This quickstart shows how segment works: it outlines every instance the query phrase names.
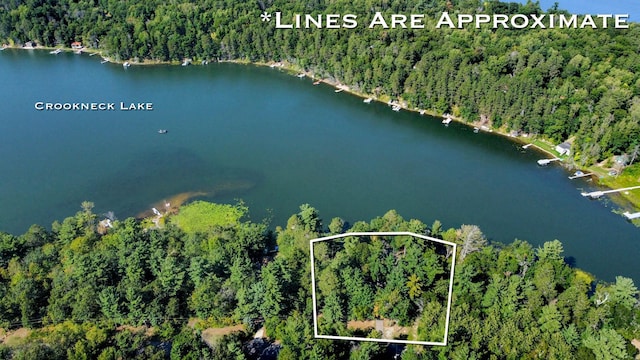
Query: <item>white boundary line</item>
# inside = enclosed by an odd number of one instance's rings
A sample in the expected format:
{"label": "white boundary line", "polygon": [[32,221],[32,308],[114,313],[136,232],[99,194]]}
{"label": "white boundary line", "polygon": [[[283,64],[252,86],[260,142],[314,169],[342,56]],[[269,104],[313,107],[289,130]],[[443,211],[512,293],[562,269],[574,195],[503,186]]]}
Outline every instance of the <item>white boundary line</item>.
{"label": "white boundary line", "polygon": [[[389,343],[416,344],[423,345],[446,346],[449,328],[450,317],[452,298],[452,293],[457,244],[428,236],[407,232],[352,232],[318,238],[310,240],[311,275],[312,285],[313,316],[314,336],[316,338],[357,341],[363,341]],[[431,241],[453,247],[452,259],[449,283],[449,293],[448,295],[444,337],[442,342],[415,341],[388,339],[378,339],[354,337],[348,337],[325,335],[318,335],[315,280],[314,243],[351,236],[411,236]]]}

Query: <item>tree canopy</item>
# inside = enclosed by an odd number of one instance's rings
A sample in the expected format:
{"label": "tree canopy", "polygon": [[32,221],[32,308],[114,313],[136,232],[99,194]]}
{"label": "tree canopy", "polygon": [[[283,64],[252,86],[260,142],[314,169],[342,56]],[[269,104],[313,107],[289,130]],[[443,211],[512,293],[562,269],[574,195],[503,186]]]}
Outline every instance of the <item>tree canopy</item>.
{"label": "tree canopy", "polygon": [[[7,340],[0,342],[1,357],[14,359],[117,358],[171,358],[256,359],[263,353],[279,354],[279,358],[388,358],[393,352],[405,359],[468,358],[585,358],[608,359],[629,358],[637,353],[630,340],[640,338],[640,308],[637,288],[632,279],[618,276],[613,284],[598,281],[583,271],[569,267],[565,261],[561,242],[553,240],[536,249],[520,239],[507,245],[487,241],[478,226],[465,225],[458,229],[443,230],[438,220],[430,227],[418,220],[406,220],[393,210],[369,222],[359,221],[347,227],[344,220],[334,219],[327,230],[317,210],[305,203],[285,226],[270,232],[266,224],[240,220],[212,225],[209,218],[195,218],[201,231],[187,232],[174,224],[179,215],[169,216],[160,228],[151,222],[130,219],[115,222],[106,232],[98,232],[90,203],[75,215],[53,225],[51,231],[35,225],[20,237],[0,233],[0,326]],[[448,344],[444,347],[397,346],[314,339],[313,334],[309,248],[311,239],[335,232],[338,223],[350,231],[409,231],[458,243]],[[372,326],[347,327],[347,322],[388,319],[407,331],[393,336],[440,341],[444,333],[443,320],[451,253],[446,248],[411,237],[344,237],[343,241],[315,244],[318,301],[321,331],[345,336],[382,337]],[[223,334],[212,340],[204,336],[207,328],[223,329],[232,325],[244,330]],[[194,202],[182,209],[198,208],[237,211],[235,207]],[[253,333],[264,326],[265,340],[253,340]],[[18,336],[29,331],[29,337]]]}
{"label": "tree canopy", "polygon": [[[319,77],[333,79],[363,93],[400,100],[411,108],[429,109],[438,113],[450,113],[466,120],[546,138],[557,144],[571,138],[574,158],[578,165],[588,165],[616,154],[637,152],[640,136],[640,56],[637,50],[640,45],[640,28],[634,23],[627,29],[604,28],[596,29],[492,29],[488,27],[458,29],[436,28],[435,23],[444,10],[452,14],[543,14],[537,2],[526,4],[463,0],[388,1],[352,0],[297,2],[275,0],[251,2],[226,0],[132,1],[43,1],[5,2],[0,8],[0,39],[5,42],[23,44],[30,40],[48,46],[67,45],[76,40],[120,60],[182,61],[185,57],[197,60],[247,60],[253,62],[286,61]],[[296,13],[313,15],[355,13],[362,24],[368,23],[377,11],[387,18],[392,14],[425,14],[424,29],[369,29],[365,24],[352,29],[275,29],[274,21],[262,22],[259,15],[264,11],[281,13],[287,23]],[[562,12],[555,7],[550,12]]]}

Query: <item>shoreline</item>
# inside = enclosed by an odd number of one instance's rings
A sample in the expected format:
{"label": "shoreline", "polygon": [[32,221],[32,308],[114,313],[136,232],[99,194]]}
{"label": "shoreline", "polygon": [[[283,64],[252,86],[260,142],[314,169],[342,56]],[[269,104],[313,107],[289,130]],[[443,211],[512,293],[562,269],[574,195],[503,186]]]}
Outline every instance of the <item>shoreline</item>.
{"label": "shoreline", "polygon": [[[508,138],[522,147],[527,145],[535,147],[536,151],[554,158],[560,158],[563,167],[568,170],[578,170],[579,168],[570,166],[564,161],[568,158],[551,151],[537,144],[536,142],[546,145],[550,148],[554,146],[541,139],[526,136],[515,136],[509,133],[504,128],[492,129],[487,122],[469,122],[459,117],[447,114],[440,114],[430,109],[409,108],[406,101],[401,98],[395,101],[388,95],[377,96],[359,91],[332,78],[319,78],[312,72],[304,70],[294,64],[284,61],[254,62],[242,59],[206,60],[199,61],[194,63],[191,59],[185,59],[183,63],[176,61],[156,61],[150,60],[136,61],[132,59],[126,60],[114,60],[103,55],[101,50],[87,47],[76,49],[65,47],[50,47],[37,45],[33,47],[27,47],[14,45],[10,46],[2,45],[2,49],[35,50],[46,50],[50,51],[59,49],[64,52],[87,53],[91,56],[98,54],[105,60],[110,63],[122,65],[128,63],[132,66],[167,65],[184,65],[204,66],[210,63],[230,63],[244,65],[249,65],[274,68],[298,76],[311,79],[315,85],[322,83],[336,88],[336,92],[345,92],[363,99],[371,99],[389,106],[396,105],[402,110],[438,118],[448,117],[457,123]],[[640,212],[640,203],[623,193],[619,193],[609,198],[623,208],[628,208],[631,204],[631,210]],[[596,178],[598,185],[607,189],[614,189],[601,181],[609,169],[595,164],[580,170],[593,172],[592,178]],[[624,201],[616,201],[617,196]]]}
{"label": "shoreline", "polygon": [[[613,190],[614,188],[605,184],[601,181],[610,169],[605,168],[596,164],[582,168],[570,165],[566,161],[570,156],[563,155],[548,149],[540,145],[545,145],[551,149],[555,146],[542,139],[526,136],[515,136],[511,134],[503,128],[494,129],[481,122],[468,122],[461,118],[448,114],[440,114],[431,110],[408,107],[405,100],[393,101],[387,96],[378,97],[355,90],[348,86],[335,81],[331,79],[317,78],[313,73],[302,70],[294,66],[287,66],[285,62],[255,63],[248,62],[226,61],[231,63],[248,64],[259,66],[268,66],[273,67],[274,64],[283,64],[276,68],[285,70],[293,75],[302,74],[313,81],[319,81],[332,87],[360,98],[365,99],[371,98],[374,101],[382,103],[386,105],[397,105],[403,110],[442,119],[449,117],[454,121],[471,128],[477,128],[481,131],[498,135],[504,137],[517,144],[522,148],[525,146],[534,147],[539,153],[548,155],[551,158],[556,158],[560,159],[561,166],[569,173],[573,170],[579,170],[592,173],[591,179],[596,179],[595,183],[606,190]],[[617,204],[623,211],[626,209],[635,212],[640,211],[640,204],[626,193],[621,192],[613,194],[608,198],[613,202]]]}

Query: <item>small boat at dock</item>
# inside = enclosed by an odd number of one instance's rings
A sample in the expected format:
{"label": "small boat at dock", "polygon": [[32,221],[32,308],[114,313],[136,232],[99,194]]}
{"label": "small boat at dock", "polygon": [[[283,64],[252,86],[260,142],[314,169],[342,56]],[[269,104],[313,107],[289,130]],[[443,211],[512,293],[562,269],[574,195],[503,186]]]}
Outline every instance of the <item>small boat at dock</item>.
{"label": "small boat at dock", "polygon": [[558,158],[553,158],[551,159],[541,159],[537,161],[538,165],[543,166],[545,166],[552,162],[556,161],[560,161],[562,159]]}
{"label": "small boat at dock", "polygon": [[298,78],[304,78],[306,76],[305,73],[300,73],[296,75]]}
{"label": "small boat at dock", "polygon": [[363,100],[363,102],[368,104],[372,102],[370,101],[374,100],[371,98],[367,98]]}
{"label": "small boat at dock", "polygon": [[592,173],[585,173],[582,171],[579,170],[575,171],[573,175],[568,177],[571,181],[572,180],[580,178],[589,177],[594,174]]}
{"label": "small boat at dock", "polygon": [[123,65],[124,68],[126,68],[130,67],[130,63],[128,62],[124,62]]}
{"label": "small boat at dock", "polygon": [[56,55],[62,52],[62,49],[58,49],[60,48],[57,49],[49,52],[51,54],[52,54]]}
{"label": "small boat at dock", "polygon": [[452,119],[448,117],[449,118],[446,118],[442,120],[442,124],[443,124],[447,125],[451,123]]}
{"label": "small boat at dock", "polygon": [[480,129],[478,127],[474,127],[473,131],[474,133],[478,133]]}
{"label": "small boat at dock", "polygon": [[101,64],[103,64],[109,62],[109,60],[105,59],[104,58],[101,62]]}
{"label": "small boat at dock", "polygon": [[393,105],[392,108],[392,110],[397,112],[400,111],[401,107],[398,105]]}
{"label": "small boat at dock", "polygon": [[345,90],[341,88],[334,90],[335,93],[339,93]]}
{"label": "small boat at dock", "polygon": [[420,110],[419,113],[421,115],[423,115],[427,112],[424,110]]}

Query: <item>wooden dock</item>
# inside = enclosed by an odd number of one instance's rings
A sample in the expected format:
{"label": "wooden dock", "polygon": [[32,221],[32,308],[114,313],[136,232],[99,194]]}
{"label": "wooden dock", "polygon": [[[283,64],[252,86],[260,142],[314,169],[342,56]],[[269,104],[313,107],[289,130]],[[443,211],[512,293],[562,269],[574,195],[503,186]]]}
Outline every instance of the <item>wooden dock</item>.
{"label": "wooden dock", "polygon": [[628,212],[624,212],[623,214],[627,219],[631,220],[635,219],[639,219],[640,217],[640,212],[632,213]]}
{"label": "wooden dock", "polygon": [[538,165],[543,166],[547,165],[552,162],[555,161],[559,161],[562,159],[558,158],[554,158],[552,159],[541,159],[537,161]]}
{"label": "wooden dock", "polygon": [[581,192],[582,196],[586,197],[590,197],[594,199],[602,196],[606,194],[613,193],[630,190],[639,189],[640,189],[640,186],[635,186],[633,187],[632,187],[617,189],[602,191],[596,191],[587,193],[585,192]]}
{"label": "wooden dock", "polygon": [[593,173],[586,173],[582,174],[575,175],[568,177],[570,180],[576,179],[593,175]]}

